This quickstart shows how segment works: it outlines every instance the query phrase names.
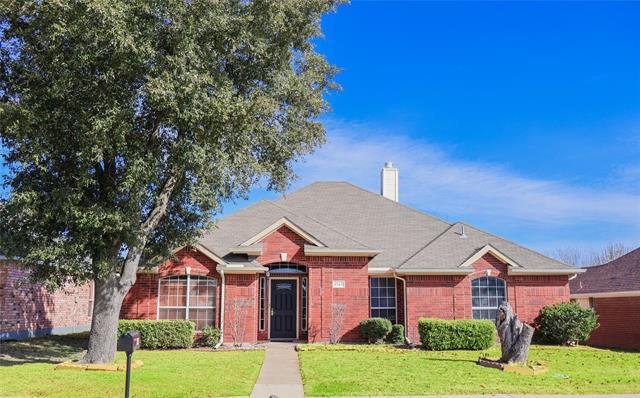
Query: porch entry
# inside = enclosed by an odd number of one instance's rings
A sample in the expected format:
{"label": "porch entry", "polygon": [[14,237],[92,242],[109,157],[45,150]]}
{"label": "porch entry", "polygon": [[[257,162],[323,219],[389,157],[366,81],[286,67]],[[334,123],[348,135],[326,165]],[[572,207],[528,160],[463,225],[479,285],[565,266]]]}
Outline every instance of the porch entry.
{"label": "porch entry", "polygon": [[297,310],[297,297],[298,281],[295,279],[285,279],[271,278],[270,283],[270,339],[297,339]]}

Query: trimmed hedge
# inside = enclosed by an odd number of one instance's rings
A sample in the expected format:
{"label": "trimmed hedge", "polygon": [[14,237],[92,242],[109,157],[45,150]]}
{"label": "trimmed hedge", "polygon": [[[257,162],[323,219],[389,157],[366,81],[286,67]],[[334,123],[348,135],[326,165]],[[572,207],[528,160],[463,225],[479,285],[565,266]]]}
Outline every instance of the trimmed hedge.
{"label": "trimmed hedge", "polygon": [[391,344],[405,344],[404,327],[402,324],[394,324],[392,327],[391,331],[389,333],[386,337],[386,341]]}
{"label": "trimmed hedge", "polygon": [[541,309],[537,322],[539,327],[538,332],[542,341],[547,343],[569,345],[574,345],[581,341],[587,340],[592,332],[600,325],[596,322],[598,317],[595,311],[591,308],[583,308],[578,303],[572,302],[566,302],[550,306],[546,306]]}
{"label": "trimmed hedge", "polygon": [[481,350],[486,349],[494,345],[496,341],[496,330],[494,324],[488,320],[448,320],[423,318],[418,321],[418,329],[421,341],[424,348],[434,350]]}
{"label": "trimmed hedge", "polygon": [[391,332],[392,328],[392,323],[388,319],[375,317],[364,320],[360,322],[360,333],[361,337],[365,338],[369,343],[379,343],[383,341],[387,335]]}
{"label": "trimmed hedge", "polygon": [[212,348],[216,346],[220,340],[221,334],[220,330],[214,327],[208,326],[202,330],[202,334],[198,341],[198,345],[206,347],[212,347]]}
{"label": "trimmed hedge", "polygon": [[193,322],[185,320],[120,320],[118,326],[118,337],[131,330],[137,330],[141,336],[141,348],[150,349],[175,348],[190,348],[193,344],[195,325]]}

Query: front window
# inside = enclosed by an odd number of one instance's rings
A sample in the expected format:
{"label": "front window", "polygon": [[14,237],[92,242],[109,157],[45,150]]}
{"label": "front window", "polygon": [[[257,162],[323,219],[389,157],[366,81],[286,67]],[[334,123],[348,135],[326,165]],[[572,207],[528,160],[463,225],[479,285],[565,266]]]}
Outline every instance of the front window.
{"label": "front window", "polygon": [[302,300],[301,307],[301,329],[306,332],[307,328],[307,305],[308,285],[307,287],[308,282],[307,278],[303,277],[301,281],[302,290],[301,295],[301,302]]}
{"label": "front window", "polygon": [[396,322],[396,297],[395,278],[370,278],[370,317],[379,317],[389,319],[394,325]]}
{"label": "front window", "polygon": [[260,283],[259,288],[259,330],[265,330],[265,309],[266,297],[265,299],[266,293],[266,278],[261,276],[259,283]]}
{"label": "front window", "polygon": [[493,277],[482,277],[472,281],[472,307],[473,319],[484,319],[495,320],[496,312],[498,306],[502,301],[506,301],[506,284],[503,280]]}
{"label": "front window", "polygon": [[164,278],[159,281],[159,310],[158,319],[165,320],[185,319],[193,321],[196,325],[196,330],[201,330],[208,326],[214,326],[215,322],[216,298],[216,279],[199,276],[194,276],[187,275]]}

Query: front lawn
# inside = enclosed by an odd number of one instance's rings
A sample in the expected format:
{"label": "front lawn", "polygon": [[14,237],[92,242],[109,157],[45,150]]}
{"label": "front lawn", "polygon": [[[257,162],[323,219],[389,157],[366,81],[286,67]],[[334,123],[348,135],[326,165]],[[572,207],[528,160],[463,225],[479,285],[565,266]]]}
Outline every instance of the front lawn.
{"label": "front lawn", "polygon": [[479,366],[474,363],[480,356],[499,357],[499,348],[494,348],[484,351],[434,351],[399,349],[387,346],[345,345],[304,345],[299,354],[305,394],[309,396],[415,395],[444,394],[448,395],[469,394],[593,394],[640,393],[640,353],[616,351],[586,347],[571,348],[567,347],[532,346],[530,350],[530,360],[543,362],[549,370],[546,374],[535,376],[524,376]]}
{"label": "front lawn", "polygon": [[[248,396],[257,378],[264,356],[264,350],[219,352],[192,350],[142,351],[134,352],[133,358],[143,360],[145,366],[132,370],[132,397],[193,397]],[[19,342],[0,343],[0,397],[112,397],[124,395],[125,372],[80,371],[72,370],[53,370],[54,364],[65,360],[80,358],[87,340],[67,337],[53,337]],[[126,362],[123,353],[118,353],[117,362]]]}

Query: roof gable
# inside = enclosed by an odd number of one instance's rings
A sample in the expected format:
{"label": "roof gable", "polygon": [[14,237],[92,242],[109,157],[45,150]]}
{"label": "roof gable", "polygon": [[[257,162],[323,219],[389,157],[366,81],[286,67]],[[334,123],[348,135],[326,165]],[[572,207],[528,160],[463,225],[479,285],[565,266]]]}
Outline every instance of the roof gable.
{"label": "roof gable", "polygon": [[489,244],[487,244],[480,249],[459,266],[462,267],[468,267],[472,266],[475,262],[488,253],[492,255],[504,264],[510,267],[520,267],[520,265],[498,250]]}
{"label": "roof gable", "polygon": [[263,239],[283,226],[285,226],[309,243],[319,247],[326,247],[326,245],[309,233],[285,217],[283,217],[265,228],[261,231],[239,245],[242,246],[249,246],[262,241]]}

